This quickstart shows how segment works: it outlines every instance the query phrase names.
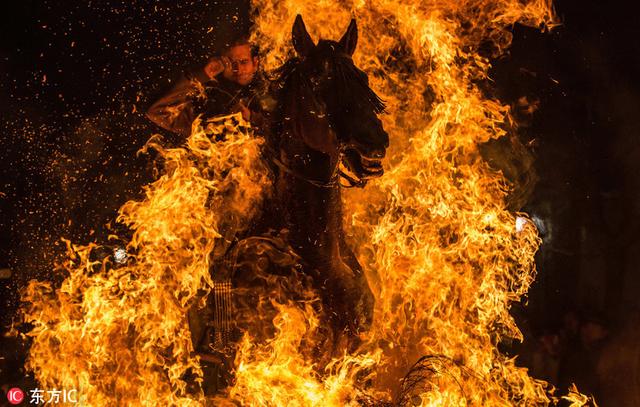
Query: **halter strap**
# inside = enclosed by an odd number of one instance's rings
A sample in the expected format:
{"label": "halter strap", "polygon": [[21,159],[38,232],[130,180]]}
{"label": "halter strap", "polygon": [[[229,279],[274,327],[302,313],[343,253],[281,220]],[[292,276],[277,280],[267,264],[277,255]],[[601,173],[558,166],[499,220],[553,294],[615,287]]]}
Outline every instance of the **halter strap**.
{"label": "halter strap", "polygon": [[317,187],[324,188],[333,188],[339,185],[339,178],[341,171],[338,170],[338,165],[336,165],[336,169],[332,175],[329,181],[325,182],[308,178],[296,171],[292,169],[287,166],[274,156],[271,157],[272,162],[285,172],[299,179],[309,183]]}
{"label": "halter strap", "polygon": [[[339,169],[339,165],[337,165],[331,178],[328,182],[324,182],[308,178],[287,166],[274,156],[272,156],[271,161],[283,171],[299,179],[321,188],[331,188],[338,186],[345,188],[352,188],[357,187],[361,188],[366,185],[367,181],[363,179],[355,179],[341,170]],[[348,185],[344,185],[340,184],[340,176],[350,184]]]}

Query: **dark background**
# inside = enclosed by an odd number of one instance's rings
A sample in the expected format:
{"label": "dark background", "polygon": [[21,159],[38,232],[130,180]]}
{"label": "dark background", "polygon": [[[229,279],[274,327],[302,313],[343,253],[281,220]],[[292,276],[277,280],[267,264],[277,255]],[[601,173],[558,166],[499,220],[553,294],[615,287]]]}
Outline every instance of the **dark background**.
{"label": "dark background", "polygon": [[[134,154],[157,128],[147,122],[140,113],[186,66],[204,62],[211,49],[247,30],[248,2],[228,1],[207,2],[138,0],[73,2],[18,1],[3,7],[0,40],[0,267],[6,269],[0,283],[1,325],[10,324],[17,305],[18,291],[30,278],[47,278],[52,262],[61,252],[60,235],[81,243],[106,237],[105,223],[112,221],[119,206],[140,193],[140,186],[151,180],[151,158]],[[521,116],[519,137],[535,156],[539,182],[525,210],[541,220],[544,242],[537,259],[539,275],[530,292],[528,304],[513,308],[527,339],[518,350],[523,363],[555,383],[563,384],[570,373],[584,390],[607,395],[606,380],[598,377],[599,360],[589,360],[590,365],[572,365],[569,359],[604,353],[632,329],[634,318],[640,306],[640,177],[640,146],[637,141],[640,130],[640,18],[633,11],[632,2],[610,4],[600,1],[556,0],[555,5],[562,24],[550,33],[515,26],[513,46],[508,54],[496,61],[492,72],[496,96],[515,106],[522,96],[539,107],[533,116]],[[605,334],[593,342],[584,339],[584,328],[596,324]],[[554,371],[536,365],[536,354],[544,361],[558,362]],[[545,339],[560,342],[556,349],[544,350]],[[0,376],[17,377],[22,373],[5,369]],[[631,370],[638,373],[638,356]],[[585,353],[571,354],[573,347]],[[577,320],[577,331],[570,327]]]}
{"label": "dark background", "polygon": [[[141,193],[141,186],[152,179],[151,157],[135,155],[153,133],[161,132],[174,143],[181,142],[149,122],[142,114],[158,94],[166,91],[185,69],[205,63],[210,53],[230,39],[247,31],[248,1],[217,1],[213,2],[136,0],[79,2],[35,0],[14,3],[5,13],[0,30],[0,95],[2,148],[0,152],[0,266],[12,269],[12,279],[1,280],[2,310],[15,308],[18,288],[31,278],[48,276],[52,263],[64,249],[59,237],[65,237],[79,243],[105,239],[109,231],[103,225],[114,220],[119,206]],[[2,314],[2,323],[6,323],[12,314],[8,311]]]}

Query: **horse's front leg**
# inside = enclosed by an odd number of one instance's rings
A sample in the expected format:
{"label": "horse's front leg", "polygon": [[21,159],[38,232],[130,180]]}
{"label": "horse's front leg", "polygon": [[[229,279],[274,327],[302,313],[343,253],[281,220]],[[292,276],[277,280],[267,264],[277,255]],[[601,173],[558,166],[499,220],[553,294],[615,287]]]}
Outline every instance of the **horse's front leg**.
{"label": "horse's front leg", "polygon": [[359,331],[363,331],[369,329],[373,320],[373,315],[375,304],[375,298],[371,289],[365,273],[355,255],[349,246],[342,241],[340,247],[342,261],[352,270],[353,285],[357,288],[357,304],[356,308],[357,326]]}
{"label": "horse's front leg", "polygon": [[348,246],[341,244],[340,255],[333,259],[332,266],[330,289],[330,304],[335,317],[341,330],[347,330],[350,336],[356,336],[370,327],[373,317],[375,300],[365,275],[355,256]]}

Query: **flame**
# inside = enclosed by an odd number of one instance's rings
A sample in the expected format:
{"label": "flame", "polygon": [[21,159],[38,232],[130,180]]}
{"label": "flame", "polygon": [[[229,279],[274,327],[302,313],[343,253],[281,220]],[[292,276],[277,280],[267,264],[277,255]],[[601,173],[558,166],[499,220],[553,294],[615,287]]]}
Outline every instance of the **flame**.
{"label": "flame", "polygon": [[296,406],[327,405],[356,406],[359,398],[366,395],[354,384],[359,380],[368,380],[361,372],[378,364],[381,354],[346,355],[331,362],[324,369],[326,376],[322,379],[317,376],[317,367],[310,358],[300,357],[301,339],[318,327],[319,321],[314,310],[308,306],[301,310],[293,304],[278,305],[279,313],[274,322],[278,333],[263,346],[255,344],[250,336],[245,335],[239,349],[239,356],[236,361],[236,382],[230,392],[230,397],[235,400],[242,400],[243,405],[279,405]]}
{"label": "flame", "polygon": [[[214,402],[222,404],[307,406],[380,405],[472,405],[476,406],[545,405],[555,400],[547,383],[533,378],[496,348],[503,339],[523,339],[509,312],[510,303],[523,298],[535,276],[534,255],[540,242],[533,222],[525,221],[527,214],[508,211],[506,201],[512,185],[482,159],[478,146],[506,135],[510,108],[482,92],[478,84],[488,81],[492,58],[504,52],[512,41],[509,27],[516,23],[548,29],[556,24],[549,0],[330,1],[307,2],[255,0],[255,40],[267,53],[261,63],[268,70],[278,67],[291,55],[290,29],[296,14],[302,14],[312,37],[339,38],[353,15],[358,21],[360,37],[354,61],[369,75],[371,86],[388,104],[383,120],[392,142],[385,162],[386,174],[363,189],[345,192],[345,226],[377,300],[373,325],[357,351],[320,359],[308,355],[315,333],[322,328],[317,308],[311,300],[303,304],[273,300],[275,334],[266,340],[245,333],[237,348],[233,385]],[[120,211],[120,220],[135,231],[127,250],[132,259],[120,268],[91,260],[95,246],[80,247],[69,244],[70,259],[62,268],[66,278],[58,291],[48,283],[32,282],[26,294],[25,319],[34,324],[29,366],[42,386],[75,387],[89,405],[201,405],[208,402],[201,392],[189,390],[188,381],[202,381],[202,372],[190,340],[186,312],[194,303],[201,303],[213,284],[210,274],[212,252],[224,233],[246,226],[269,191],[269,175],[260,158],[260,141],[249,133],[237,114],[204,126],[197,120],[186,148],[163,149],[153,138],[149,145],[159,150],[165,161],[165,174],[147,188],[145,200],[127,203]],[[565,399],[582,406],[590,401],[573,390]],[[224,133],[224,141],[211,141]]]}
{"label": "flame", "polygon": [[562,399],[571,403],[569,406],[572,407],[578,407],[587,405],[597,407],[597,404],[594,399],[590,396],[586,396],[580,393],[574,383],[569,387],[569,391],[567,395],[562,397]]}
{"label": "flame", "polygon": [[[377,362],[370,374],[372,384],[366,390],[373,399],[402,402],[399,381],[422,356],[431,355],[449,362],[414,367],[432,371],[417,381],[411,401],[415,405],[476,405],[545,404],[550,402],[546,384],[531,377],[496,349],[501,339],[523,337],[508,312],[510,303],[523,297],[534,277],[534,255],[540,243],[534,225],[529,221],[516,231],[516,217],[526,214],[508,212],[505,202],[510,186],[502,174],[491,169],[481,158],[478,145],[505,135],[505,123],[510,121],[508,107],[482,93],[477,84],[488,79],[491,58],[503,53],[512,39],[507,27],[517,23],[549,28],[555,24],[553,10],[549,1],[432,1],[428,2],[370,1],[333,2],[255,1],[256,19],[254,40],[268,53],[262,63],[270,68],[278,66],[292,54],[289,35],[282,27],[289,27],[297,14],[301,14],[313,38],[340,38],[351,17],[357,18],[360,37],[354,58],[357,65],[368,73],[372,88],[387,102],[387,113],[383,120],[392,142],[385,162],[386,174],[363,189],[345,193],[345,222],[376,297],[375,323],[358,355]],[[243,387],[240,400],[248,404],[262,403],[259,395],[278,389],[279,399],[266,404],[284,405],[296,398],[296,392],[269,377],[254,375],[252,388]],[[305,358],[290,351],[277,358],[276,344],[263,353],[254,352],[241,356],[244,369],[249,363],[285,366],[295,357],[303,365]],[[354,398],[334,401],[335,391],[325,386],[314,386],[322,395],[320,404],[307,399],[307,404],[341,405]],[[345,388],[357,388],[367,381],[355,375],[343,378]],[[335,372],[321,373],[324,383],[335,380]],[[366,373],[364,366],[344,365]],[[349,358],[333,361],[338,366]],[[489,45],[490,54],[480,52]]]}
{"label": "flame", "polygon": [[[188,378],[196,382],[203,380],[200,364],[194,353],[186,317],[189,308],[203,299],[213,283],[209,272],[212,250],[222,236],[221,232],[235,226],[228,224],[230,219],[239,220],[239,224],[247,223],[269,191],[269,174],[260,157],[260,139],[253,137],[239,114],[202,126],[197,120],[186,148],[164,149],[154,137],[147,144],[146,148],[156,148],[164,159],[165,173],[146,189],[146,198],[140,202],[130,201],[120,209],[119,221],[130,226],[135,231],[127,249],[132,259],[121,267],[113,267],[109,259],[95,260],[96,245],[78,246],[68,243],[69,259],[59,270],[66,277],[60,288],[54,291],[49,282],[31,282],[24,297],[27,302],[23,318],[34,326],[28,335],[33,338],[27,368],[34,371],[41,387],[77,389],[80,401],[92,406],[133,405],[202,405],[205,396],[189,391]],[[224,134],[224,141],[214,141]]]}

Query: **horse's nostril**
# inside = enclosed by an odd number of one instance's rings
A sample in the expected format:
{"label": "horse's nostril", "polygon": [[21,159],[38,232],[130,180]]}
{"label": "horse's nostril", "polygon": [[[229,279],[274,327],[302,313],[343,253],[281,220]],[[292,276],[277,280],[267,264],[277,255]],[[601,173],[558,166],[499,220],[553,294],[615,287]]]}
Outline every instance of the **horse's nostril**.
{"label": "horse's nostril", "polygon": [[370,160],[379,160],[384,158],[386,152],[386,148],[380,148],[375,146],[369,145],[358,145],[354,147],[358,154],[363,157]]}
{"label": "horse's nostril", "polygon": [[386,149],[384,148],[380,148],[382,149],[374,149],[365,154],[366,157],[374,159],[380,159],[384,158],[386,153]]}
{"label": "horse's nostril", "polygon": [[384,158],[386,151],[383,149],[382,149],[374,152],[373,157],[382,159],[383,158]]}
{"label": "horse's nostril", "polygon": [[354,146],[361,155],[369,158],[380,159],[384,158],[389,142],[388,137],[385,132],[379,135],[359,138],[355,140]]}

